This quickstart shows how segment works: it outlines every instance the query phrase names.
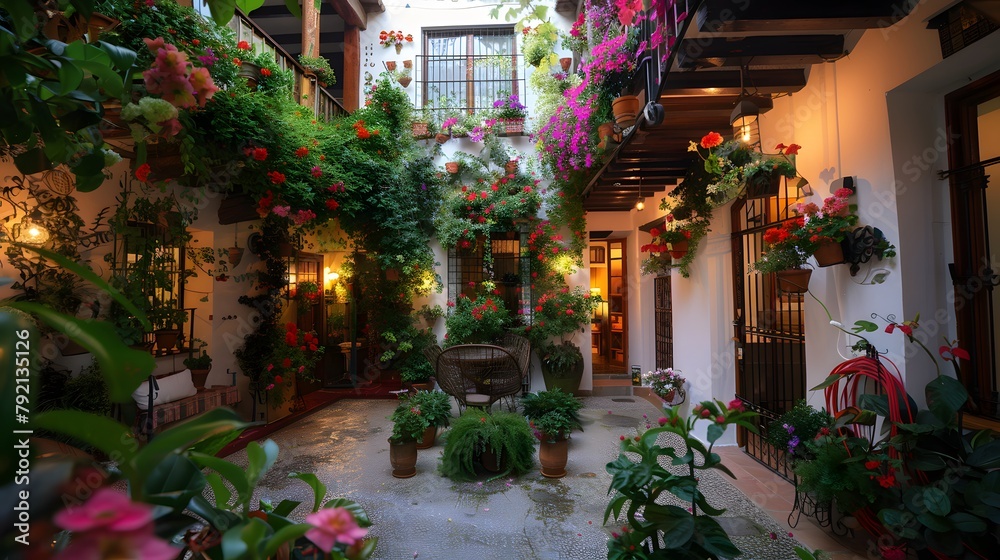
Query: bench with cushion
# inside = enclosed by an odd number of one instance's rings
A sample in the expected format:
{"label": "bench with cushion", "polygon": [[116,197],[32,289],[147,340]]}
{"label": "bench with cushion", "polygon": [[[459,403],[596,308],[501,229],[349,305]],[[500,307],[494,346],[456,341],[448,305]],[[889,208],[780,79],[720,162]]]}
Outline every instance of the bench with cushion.
{"label": "bench with cushion", "polygon": [[241,401],[241,395],[236,385],[226,386],[218,385],[198,391],[193,384],[190,368],[181,371],[158,376],[150,376],[148,381],[140,386],[132,395],[139,412],[137,419],[142,434],[149,438],[160,426],[185,419],[221,406],[232,406]]}

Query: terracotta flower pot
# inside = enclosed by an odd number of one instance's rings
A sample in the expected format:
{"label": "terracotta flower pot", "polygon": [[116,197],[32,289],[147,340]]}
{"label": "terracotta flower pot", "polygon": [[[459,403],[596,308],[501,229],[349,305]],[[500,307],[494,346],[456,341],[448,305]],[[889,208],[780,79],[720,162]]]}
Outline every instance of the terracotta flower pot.
{"label": "terracotta flower pot", "polygon": [[412,134],[415,138],[426,138],[429,134],[429,127],[427,122],[415,122],[411,124]]}
{"label": "terracotta flower pot", "polygon": [[459,170],[459,166],[458,162],[446,162],[445,165],[446,171],[451,174],[457,174]]}
{"label": "terracotta flower pot", "polygon": [[398,478],[408,478],[416,475],[417,447],[417,443],[415,440],[407,441],[395,441],[389,438],[390,454],[390,462],[392,466],[392,476]]}
{"label": "terracotta flower pot", "polygon": [[413,64],[413,61],[411,60],[404,60],[403,63],[403,67],[407,69],[411,69]]}
{"label": "terracotta flower pot", "polygon": [[814,253],[818,266],[825,267],[843,263],[845,259],[842,246],[839,242],[830,240],[824,242],[819,245]]}
{"label": "terracotta flower pot", "polygon": [[620,129],[625,129],[634,125],[640,108],[638,96],[632,95],[623,95],[613,100],[612,105],[612,109],[615,117],[616,123]]}
{"label": "terracotta flower pot", "polygon": [[501,465],[495,452],[491,449],[487,449],[482,452],[480,456],[480,462],[484,469],[489,472],[495,473],[501,471]]}
{"label": "terracotta flower pot", "polygon": [[524,119],[502,119],[502,122],[506,135],[519,135],[523,134]]}
{"label": "terracotta flower pot", "polygon": [[192,382],[196,389],[201,390],[205,389],[205,385],[209,374],[212,368],[206,368],[204,369],[191,369]]}
{"label": "terracotta flower pot", "polygon": [[559,60],[561,67],[564,72],[568,72],[571,66],[572,62],[572,57],[564,57]]}
{"label": "terracotta flower pot", "polygon": [[548,478],[559,478],[563,477],[567,474],[565,468],[568,462],[568,440],[562,439],[552,442],[544,440],[540,440],[539,455],[539,460],[541,467],[540,471],[542,475]]}
{"label": "terracotta flower pot", "polygon": [[808,291],[808,284],[812,273],[812,269],[788,269],[776,272],[777,281],[779,290],[788,293],[804,293]]}
{"label": "terracotta flower pot", "polygon": [[412,78],[409,76],[402,76],[397,79],[397,80],[400,85],[404,88],[408,87],[412,81]]}
{"label": "terracotta flower pot", "polygon": [[387,70],[391,72],[395,71],[397,67],[397,62],[395,61],[386,61],[385,64]]}
{"label": "terracotta flower pot", "polygon": [[394,45],[396,53],[399,54],[401,53],[402,47],[403,45],[399,43],[398,43]]}
{"label": "terracotta flower pot", "polygon": [[180,330],[161,329],[163,330],[154,331],[154,338],[157,350],[164,352],[168,352],[176,346],[180,334]]}
{"label": "terracotta flower pot", "polygon": [[435,136],[435,141],[439,144],[443,144],[448,141],[451,137],[449,134],[443,133],[437,133]]}
{"label": "terracotta flower pot", "polygon": [[518,168],[518,160],[510,160],[505,164],[504,169],[507,174],[513,174],[517,172]]}
{"label": "terracotta flower pot", "polygon": [[236,267],[240,263],[245,250],[246,249],[239,247],[236,246],[228,248],[228,260],[231,266]]}
{"label": "terracotta flower pot", "polygon": [[417,442],[417,449],[427,449],[433,447],[436,438],[437,432],[437,426],[429,426],[424,432],[420,441]]}
{"label": "terracotta flower pot", "polygon": [[682,241],[676,241],[670,243],[670,254],[672,258],[677,259],[681,259],[686,256],[689,250],[689,240],[684,240]]}

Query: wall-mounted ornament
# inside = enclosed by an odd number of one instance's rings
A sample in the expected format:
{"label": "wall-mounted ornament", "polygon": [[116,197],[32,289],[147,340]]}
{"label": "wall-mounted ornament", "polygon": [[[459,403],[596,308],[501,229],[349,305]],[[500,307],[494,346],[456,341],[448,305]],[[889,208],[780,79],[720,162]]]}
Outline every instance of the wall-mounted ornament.
{"label": "wall-mounted ornament", "polygon": [[860,269],[861,264],[869,262],[873,256],[881,260],[885,255],[888,248],[893,247],[886,239],[881,230],[872,226],[865,226],[857,228],[847,235],[842,244],[845,262],[849,263],[851,276],[855,276]]}

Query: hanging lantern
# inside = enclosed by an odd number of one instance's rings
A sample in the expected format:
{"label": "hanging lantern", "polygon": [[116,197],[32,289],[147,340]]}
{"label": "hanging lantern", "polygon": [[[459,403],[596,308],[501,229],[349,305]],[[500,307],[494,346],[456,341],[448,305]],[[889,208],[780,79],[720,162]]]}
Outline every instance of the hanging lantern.
{"label": "hanging lantern", "polygon": [[29,216],[25,216],[14,233],[14,239],[19,242],[28,245],[39,246],[47,242],[50,237],[49,231],[38,221]]}

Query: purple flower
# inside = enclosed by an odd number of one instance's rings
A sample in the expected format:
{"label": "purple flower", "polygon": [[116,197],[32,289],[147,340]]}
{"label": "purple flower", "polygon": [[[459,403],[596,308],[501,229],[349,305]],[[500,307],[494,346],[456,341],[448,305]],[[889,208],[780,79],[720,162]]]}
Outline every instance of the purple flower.
{"label": "purple flower", "polygon": [[799,445],[800,441],[798,437],[794,436],[789,440],[788,444],[788,448],[789,452],[794,452],[795,448]]}
{"label": "purple flower", "polygon": [[781,426],[791,435],[794,431],[794,427],[786,423]]}
{"label": "purple flower", "polygon": [[453,118],[446,119],[442,124],[442,128],[449,128],[457,124],[458,122],[458,118],[456,117],[451,117]]}
{"label": "purple flower", "polygon": [[498,99],[493,103],[493,107],[496,108],[500,108],[504,106],[505,104],[504,100],[500,99]]}
{"label": "purple flower", "polygon": [[218,59],[214,54],[213,50],[209,47],[205,49],[205,54],[197,58],[202,64],[202,65],[207,67],[213,65]]}

